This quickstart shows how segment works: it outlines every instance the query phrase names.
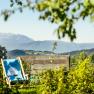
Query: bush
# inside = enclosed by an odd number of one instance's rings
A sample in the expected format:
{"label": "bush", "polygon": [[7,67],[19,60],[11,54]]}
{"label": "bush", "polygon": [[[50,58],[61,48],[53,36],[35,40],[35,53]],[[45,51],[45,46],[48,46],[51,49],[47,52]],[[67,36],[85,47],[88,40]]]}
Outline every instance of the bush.
{"label": "bush", "polygon": [[[40,78],[40,86],[39,84],[37,91],[38,89],[38,94],[94,94],[94,64],[92,63],[91,62],[91,56],[89,56],[85,57],[83,56],[84,58],[81,59],[80,57],[80,61],[78,58],[76,66],[70,69],[68,73],[67,71],[67,75],[63,70],[63,67],[62,67],[58,69],[51,70],[47,70],[41,74],[39,78]],[[82,55],[84,54],[80,54]]]}
{"label": "bush", "polygon": [[71,69],[68,75],[67,79],[67,83],[68,85],[67,84],[68,88],[67,86],[68,90],[66,94],[94,94],[94,66],[91,62],[91,57],[90,56],[86,58],[82,61],[73,69]]}
{"label": "bush", "polygon": [[80,53],[79,53],[76,55],[71,56],[70,62],[71,68],[75,67],[76,66],[86,58],[88,57],[86,53],[84,51]]}
{"label": "bush", "polygon": [[41,73],[40,78],[39,76],[40,82],[40,84],[38,88],[38,92],[40,92],[40,94],[63,94],[65,85],[64,80],[64,71],[62,70],[64,70],[62,66],[61,68],[52,70],[51,69],[44,71],[46,72]]}

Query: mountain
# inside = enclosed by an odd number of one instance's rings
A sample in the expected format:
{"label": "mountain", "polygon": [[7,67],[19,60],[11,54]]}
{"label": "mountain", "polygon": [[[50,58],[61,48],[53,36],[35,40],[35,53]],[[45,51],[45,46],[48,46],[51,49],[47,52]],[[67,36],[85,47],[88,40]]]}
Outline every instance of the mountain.
{"label": "mountain", "polygon": [[[62,41],[58,41],[57,44],[56,49],[53,51],[56,53],[61,53],[74,51],[78,50],[89,49],[94,48],[94,43],[79,43],[81,44],[74,43],[70,43]],[[27,43],[26,45],[22,45],[26,48],[31,49],[37,51],[52,51],[54,41],[34,41],[30,43]]]}
{"label": "mountain", "polygon": [[[26,36],[18,34],[3,33],[0,33],[0,45],[5,46],[8,51],[14,50],[16,49],[23,50],[27,50],[42,51],[48,51],[52,52],[53,50],[52,51],[54,41],[34,41],[33,39],[29,38]],[[73,51],[86,49],[90,49],[94,48],[94,43],[78,43],[80,44],[74,43],[61,41],[57,41],[57,45],[55,50],[53,51],[56,53],[62,53],[69,52]]]}
{"label": "mountain", "polygon": [[0,33],[0,45],[5,46],[7,50],[21,49],[21,45],[32,42],[34,40],[30,38],[29,38],[26,36],[19,34],[3,33]]}

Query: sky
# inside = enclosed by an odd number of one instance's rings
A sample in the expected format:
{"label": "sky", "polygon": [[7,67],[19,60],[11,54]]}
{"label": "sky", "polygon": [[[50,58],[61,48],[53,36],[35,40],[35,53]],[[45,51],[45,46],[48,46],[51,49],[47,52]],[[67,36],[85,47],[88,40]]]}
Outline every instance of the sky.
{"label": "sky", "polygon": [[[34,12],[27,9],[22,13],[18,12],[17,12],[9,18],[7,22],[4,21],[2,16],[1,18],[0,16],[0,33],[7,33],[22,34],[27,36],[35,40],[58,40],[57,36],[54,31],[56,31],[54,30],[58,27],[57,26],[56,24],[53,24],[47,21],[40,20],[38,19],[39,15],[39,13],[38,12]],[[94,23],[93,23],[88,19],[84,21],[80,19],[75,25],[75,27],[77,31],[77,39],[73,42],[80,43],[94,43]],[[7,1],[9,0],[0,0],[0,12],[3,8],[4,9],[8,8],[9,4]],[[65,37],[67,38],[60,39],[63,41],[67,41],[70,42],[69,38]]]}

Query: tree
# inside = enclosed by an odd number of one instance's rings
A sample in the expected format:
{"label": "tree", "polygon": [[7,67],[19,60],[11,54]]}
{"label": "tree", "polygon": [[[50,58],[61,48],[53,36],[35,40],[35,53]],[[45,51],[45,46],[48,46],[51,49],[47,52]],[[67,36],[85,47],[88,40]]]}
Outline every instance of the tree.
{"label": "tree", "polygon": [[6,59],[7,57],[7,51],[5,47],[0,46],[0,59],[3,58],[1,59]]}
{"label": "tree", "polygon": [[74,26],[75,23],[81,18],[85,19],[86,17],[91,16],[89,17],[94,18],[94,0],[43,0],[37,4],[36,5],[36,9],[41,12],[41,14],[40,18],[45,19],[43,20],[48,19],[50,22],[58,24],[58,27],[56,31],[57,31],[58,37],[59,38],[65,37],[67,34],[70,38],[72,42],[76,37],[76,30]]}
{"label": "tree", "polygon": [[[81,18],[83,18],[83,20],[87,17],[91,17],[89,18],[94,19],[94,0],[10,0],[10,6],[12,10],[6,10],[2,12],[2,16],[3,15],[5,20],[7,20],[10,15],[14,13],[16,12],[14,11],[20,10],[18,11],[22,12],[24,8],[35,9],[33,10],[38,10],[40,13],[41,14],[39,18],[45,20],[47,19],[48,20],[52,23],[56,23],[58,26],[57,30],[56,31],[59,39],[66,36],[67,34],[68,36],[71,40],[72,42],[76,37],[76,30],[74,26],[75,23]],[[18,8],[14,9],[15,5]]]}

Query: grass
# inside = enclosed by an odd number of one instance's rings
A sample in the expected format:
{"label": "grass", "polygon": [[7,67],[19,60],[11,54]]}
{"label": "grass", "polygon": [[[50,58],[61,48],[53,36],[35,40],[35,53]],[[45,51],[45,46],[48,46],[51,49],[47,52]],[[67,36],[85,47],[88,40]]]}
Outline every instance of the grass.
{"label": "grass", "polygon": [[37,94],[36,89],[32,88],[30,89],[20,89],[18,90],[20,94]]}
{"label": "grass", "polygon": [[[8,89],[3,89],[3,91],[2,91],[2,88],[0,88],[0,94],[37,94],[37,92],[35,88],[30,88],[28,89],[28,88],[24,89],[23,88],[22,89],[18,89],[18,90],[14,89],[13,88],[11,89],[10,93],[9,93],[9,91],[7,91]],[[4,93],[7,92],[7,93]],[[4,92],[2,93],[2,92]],[[6,91],[5,91],[6,90]]]}

